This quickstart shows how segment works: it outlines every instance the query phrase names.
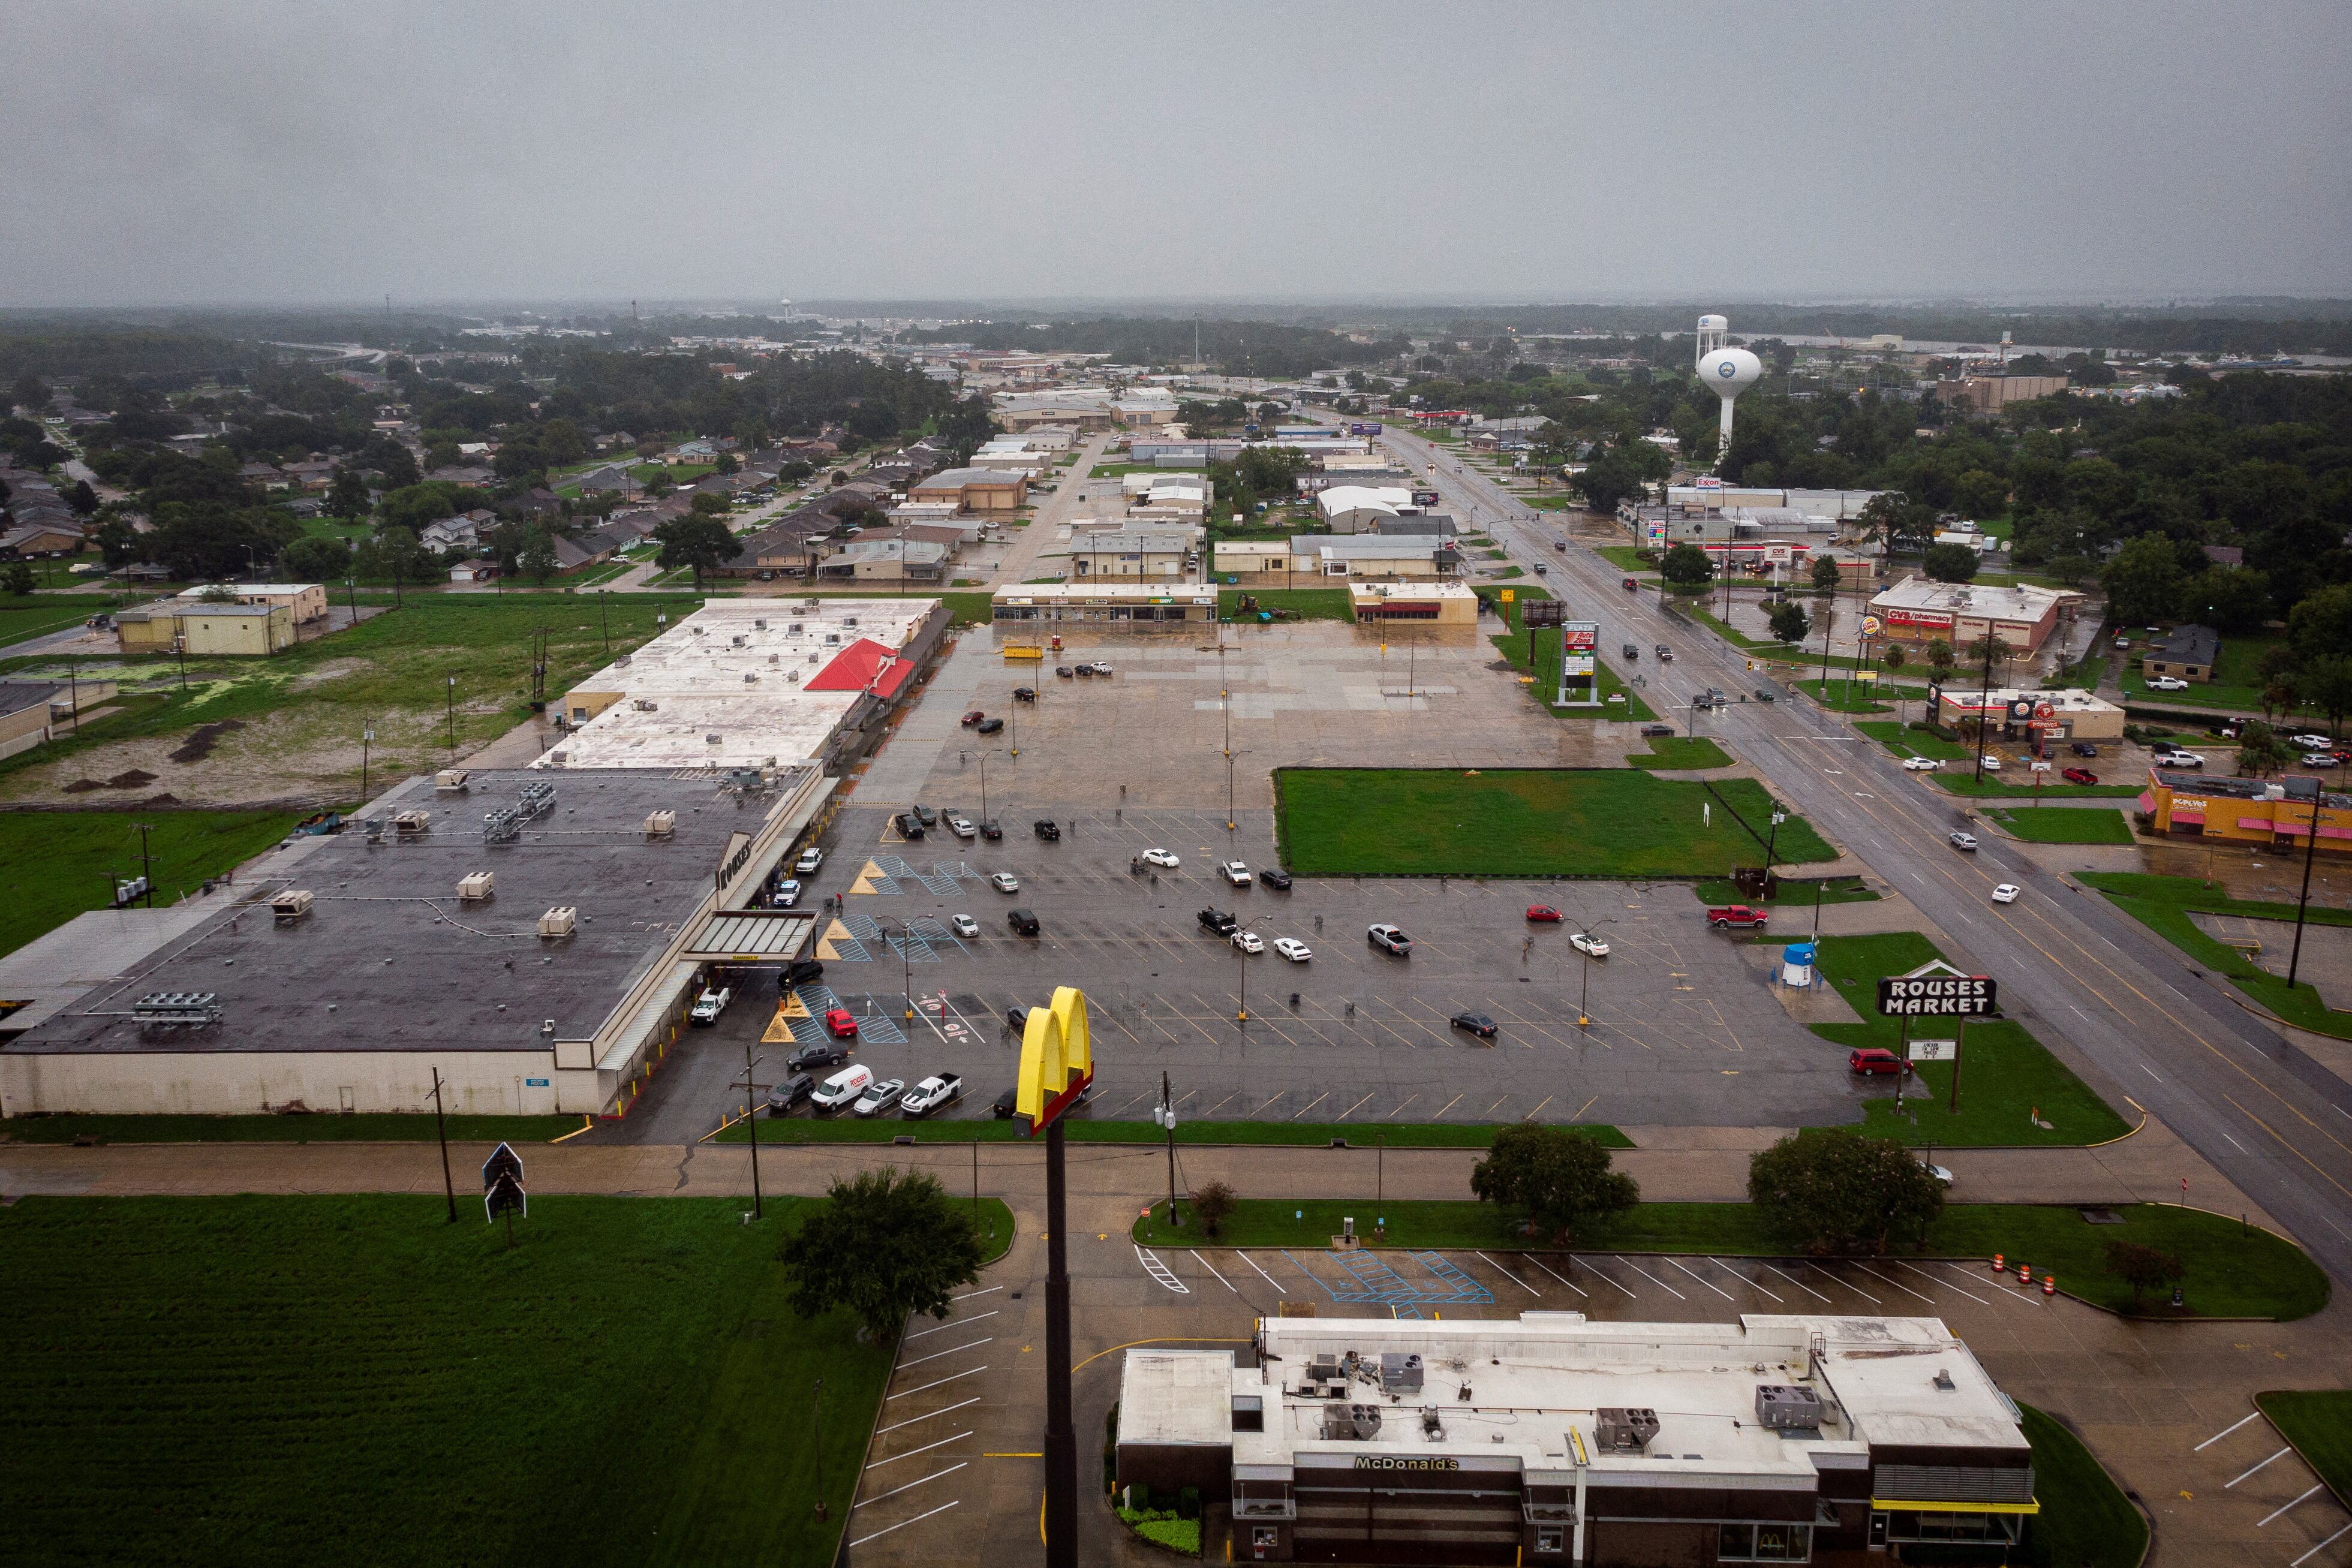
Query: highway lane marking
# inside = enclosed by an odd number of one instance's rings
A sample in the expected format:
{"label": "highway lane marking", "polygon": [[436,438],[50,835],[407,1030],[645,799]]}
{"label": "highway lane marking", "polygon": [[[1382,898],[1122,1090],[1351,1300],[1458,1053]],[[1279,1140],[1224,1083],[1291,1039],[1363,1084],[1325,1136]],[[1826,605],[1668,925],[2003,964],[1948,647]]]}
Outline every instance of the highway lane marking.
{"label": "highway lane marking", "polygon": [[1482,1251],[1474,1251],[1474,1255],[1485,1261],[1515,1283],[1518,1284],[1530,1294],[1540,1297],[1541,1292],[1505,1269]]}
{"label": "highway lane marking", "polygon": [[922,1478],[915,1482],[906,1484],[871,1498],[862,1500],[853,1504],[853,1511],[889,1498],[940,1479],[968,1467],[970,1461],[960,1461],[945,1469]]}
{"label": "highway lane marking", "polygon": [[2291,1445],[2282,1448],[2242,1472],[2236,1477],[2224,1484],[2224,1490],[2230,1490],[2281,1458],[2293,1451]]}
{"label": "highway lane marking", "polygon": [[2200,1452],[2262,1416],[2262,1412],[2258,1410],[2250,1414],[2196,1446],[2191,1452]]}
{"label": "highway lane marking", "polygon": [[2347,1187],[2328,1175],[2298,1148],[2278,1134],[2275,1130],[2231,1096],[2225,1095],[2225,1099],[2250,1120],[2311,1167],[2317,1174],[2348,1197],[2352,1197],[2352,1187]]}

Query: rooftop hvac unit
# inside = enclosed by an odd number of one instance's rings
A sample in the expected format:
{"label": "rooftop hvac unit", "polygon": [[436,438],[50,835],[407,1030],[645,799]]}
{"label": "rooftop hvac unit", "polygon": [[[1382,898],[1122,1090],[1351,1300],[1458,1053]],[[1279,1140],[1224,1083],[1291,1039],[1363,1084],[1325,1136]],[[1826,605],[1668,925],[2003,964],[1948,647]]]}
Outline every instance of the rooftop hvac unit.
{"label": "rooftop hvac unit", "polygon": [[706,743],[711,745],[718,745],[722,744],[722,736],[720,732],[707,732],[706,737]]}
{"label": "rooftop hvac unit", "polygon": [[483,839],[486,844],[510,842],[520,839],[524,814],[513,806],[502,806],[484,815]]}
{"label": "rooftop hvac unit", "polygon": [[1416,1354],[1383,1352],[1381,1356],[1381,1385],[1384,1393],[1421,1392],[1423,1385],[1423,1364],[1422,1356]]}
{"label": "rooftop hvac unit", "polygon": [[758,672],[746,672],[743,676],[745,684],[756,684],[759,679]]}
{"label": "rooftop hvac unit", "polygon": [[646,712],[653,712],[657,711],[657,704],[654,699],[637,698],[633,700],[633,706],[635,711]]}
{"label": "rooftop hvac unit", "polygon": [[820,663],[820,654],[816,652],[813,651],[809,653],[807,662],[813,664]]}
{"label": "rooftop hvac unit", "polygon": [[841,633],[829,632],[824,635],[824,643],[828,645],[838,645],[841,641]]}
{"label": "rooftop hvac unit", "polygon": [[366,843],[373,845],[382,843],[385,824],[384,820],[381,818],[369,818],[364,820],[362,824],[365,833]]}
{"label": "rooftop hvac unit", "polygon": [[1756,1391],[1756,1412],[1759,1424],[1771,1430],[1817,1429],[1822,1418],[1822,1402],[1813,1389],[1786,1385],[1759,1385]]}
{"label": "rooftop hvac unit", "polygon": [[446,768],[436,774],[436,789],[441,793],[461,793],[467,791],[469,770],[463,768]]}
{"label": "rooftop hvac unit", "polygon": [[311,912],[315,902],[314,895],[310,890],[289,889],[280,893],[271,900],[270,908],[277,920],[281,923],[289,923],[298,920]]}
{"label": "rooftop hvac unit", "polygon": [[550,753],[547,760],[551,766],[562,766],[568,761],[568,751],[562,749],[556,749]]}
{"label": "rooftop hvac unit", "polygon": [[730,645],[739,648],[743,647],[747,641],[745,636],[739,634],[731,638]]}
{"label": "rooftop hvac unit", "polygon": [[392,820],[396,833],[403,835],[422,834],[429,830],[431,812],[419,809],[412,809],[396,813]]}
{"label": "rooftop hvac unit", "polygon": [[772,653],[768,655],[768,662],[772,666],[781,664],[781,654]]}
{"label": "rooftop hvac unit", "polygon": [[159,992],[139,997],[132,1004],[133,1018],[142,1025],[217,1025],[222,1020],[222,1009],[215,993]]}
{"label": "rooftop hvac unit", "polygon": [[1637,1452],[1644,1448],[1659,1431],[1660,1424],[1654,1408],[1645,1407],[1602,1407],[1595,1410],[1594,1447],[1600,1452]]}
{"label": "rooftop hvac unit", "polygon": [[849,627],[857,627],[860,623],[859,619],[855,616],[845,617],[845,624]]}
{"label": "rooftop hvac unit", "polygon": [[763,618],[757,618],[754,622],[754,626],[756,630],[763,631],[767,629],[767,621]]}
{"label": "rooftop hvac unit", "polygon": [[677,812],[673,810],[663,809],[655,810],[648,814],[644,822],[644,831],[647,837],[667,837],[674,834]]}
{"label": "rooftop hvac unit", "polygon": [[489,872],[477,872],[460,879],[457,885],[457,895],[462,902],[476,902],[489,899],[493,894],[494,873]]}
{"label": "rooftop hvac unit", "polygon": [[540,919],[538,928],[540,937],[551,939],[568,937],[575,933],[578,916],[576,906],[558,906],[548,909]]}
{"label": "rooftop hvac unit", "polygon": [[798,684],[801,678],[800,671],[794,669],[787,673],[787,679],[793,684]]}
{"label": "rooftop hvac unit", "polygon": [[1321,1436],[1326,1440],[1342,1440],[1369,1441],[1377,1437],[1383,1418],[1381,1407],[1375,1405],[1334,1403],[1324,1407]]}
{"label": "rooftop hvac unit", "polygon": [[804,629],[804,623],[800,622],[793,622],[789,624],[789,632],[794,634],[801,634]]}

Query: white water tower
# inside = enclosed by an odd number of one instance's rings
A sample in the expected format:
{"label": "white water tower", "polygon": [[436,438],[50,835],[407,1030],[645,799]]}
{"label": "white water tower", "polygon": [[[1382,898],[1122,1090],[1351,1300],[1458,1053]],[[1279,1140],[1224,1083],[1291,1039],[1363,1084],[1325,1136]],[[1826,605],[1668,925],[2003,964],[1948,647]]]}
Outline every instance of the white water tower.
{"label": "white water tower", "polygon": [[1727,452],[1732,439],[1735,402],[1738,395],[1760,378],[1763,370],[1757,357],[1748,350],[1727,347],[1728,322],[1723,315],[1710,314],[1700,317],[1697,329],[1698,354],[1696,368],[1699,378],[1716,392],[1722,403],[1718,458]]}

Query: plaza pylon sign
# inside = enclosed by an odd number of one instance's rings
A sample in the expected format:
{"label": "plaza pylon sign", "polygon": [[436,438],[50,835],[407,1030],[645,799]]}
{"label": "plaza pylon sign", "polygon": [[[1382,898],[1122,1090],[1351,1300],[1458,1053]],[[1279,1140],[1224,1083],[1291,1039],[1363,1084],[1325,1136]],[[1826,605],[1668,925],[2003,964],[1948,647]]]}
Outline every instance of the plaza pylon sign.
{"label": "plaza pylon sign", "polygon": [[1017,1086],[1015,1113],[1024,1122],[1025,1135],[1034,1137],[1054,1124],[1091,1086],[1093,1073],[1087,1009],[1083,992],[1075,988],[1058,987],[1048,1007],[1031,1009],[1026,1020]]}

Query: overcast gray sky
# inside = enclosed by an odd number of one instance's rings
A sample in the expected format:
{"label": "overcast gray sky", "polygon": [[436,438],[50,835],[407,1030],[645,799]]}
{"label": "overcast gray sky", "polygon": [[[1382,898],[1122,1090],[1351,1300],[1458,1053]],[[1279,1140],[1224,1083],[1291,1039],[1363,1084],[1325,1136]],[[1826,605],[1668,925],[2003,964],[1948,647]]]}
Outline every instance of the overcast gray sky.
{"label": "overcast gray sky", "polygon": [[1496,298],[1927,296],[2116,298],[2224,292],[2352,295],[2352,30],[2339,4],[158,4],[127,0],[13,0],[0,122],[0,305],[572,298],[1471,296]]}

